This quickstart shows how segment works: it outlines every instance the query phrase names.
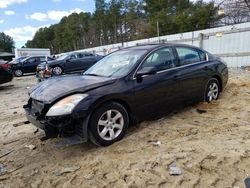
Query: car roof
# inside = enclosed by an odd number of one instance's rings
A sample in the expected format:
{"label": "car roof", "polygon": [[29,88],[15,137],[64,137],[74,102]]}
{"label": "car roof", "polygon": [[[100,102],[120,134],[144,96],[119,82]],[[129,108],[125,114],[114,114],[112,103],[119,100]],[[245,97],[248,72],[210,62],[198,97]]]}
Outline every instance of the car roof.
{"label": "car roof", "polygon": [[32,56],[28,56],[26,57],[27,59],[30,58],[43,57],[47,57],[44,55],[36,55]]}
{"label": "car roof", "polygon": [[203,50],[195,46],[185,44],[169,43],[153,43],[151,44],[141,44],[134,46],[121,49],[124,50],[128,49],[133,50],[146,50],[150,51],[154,49],[156,49],[162,47],[171,47],[180,46],[193,48]]}

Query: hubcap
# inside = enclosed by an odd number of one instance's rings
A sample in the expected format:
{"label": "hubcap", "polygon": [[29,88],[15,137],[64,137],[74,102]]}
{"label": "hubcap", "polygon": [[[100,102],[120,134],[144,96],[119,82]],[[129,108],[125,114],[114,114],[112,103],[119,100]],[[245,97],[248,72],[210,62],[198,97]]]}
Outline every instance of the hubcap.
{"label": "hubcap", "polygon": [[15,73],[16,76],[22,76],[22,71],[20,70],[16,70]]}
{"label": "hubcap", "polygon": [[208,98],[210,102],[217,99],[218,97],[219,92],[219,88],[217,84],[218,83],[211,83],[209,87],[208,94]]}
{"label": "hubcap", "polygon": [[112,109],[113,110],[109,110],[104,113],[99,120],[98,123],[97,130],[98,128],[98,133],[102,139],[109,141],[113,140],[118,137],[121,133],[124,126],[124,120],[123,116],[119,111]]}
{"label": "hubcap", "polygon": [[53,70],[54,74],[59,75],[62,73],[62,69],[60,67],[57,67],[53,68]]}

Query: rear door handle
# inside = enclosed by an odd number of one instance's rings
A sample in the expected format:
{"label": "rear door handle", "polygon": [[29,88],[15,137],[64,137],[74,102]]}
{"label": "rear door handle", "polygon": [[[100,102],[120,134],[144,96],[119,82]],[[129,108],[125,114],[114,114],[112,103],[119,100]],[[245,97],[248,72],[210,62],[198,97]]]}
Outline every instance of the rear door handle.
{"label": "rear door handle", "polygon": [[204,70],[208,70],[208,66],[206,66],[205,65]]}

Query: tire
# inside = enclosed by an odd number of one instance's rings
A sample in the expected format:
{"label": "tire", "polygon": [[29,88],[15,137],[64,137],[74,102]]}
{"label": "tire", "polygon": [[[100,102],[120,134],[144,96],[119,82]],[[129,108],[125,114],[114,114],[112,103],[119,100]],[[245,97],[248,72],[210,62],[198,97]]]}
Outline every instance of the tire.
{"label": "tire", "polygon": [[14,71],[14,75],[17,77],[21,77],[23,74],[22,70],[18,69]]}
{"label": "tire", "polygon": [[211,78],[208,82],[205,93],[205,101],[209,103],[218,99],[220,94],[220,85],[217,79],[215,78]]}
{"label": "tire", "polygon": [[120,104],[115,102],[110,102],[105,104],[100,107],[95,111],[93,113],[90,119],[89,130],[90,136],[90,140],[95,144],[99,146],[108,146],[122,139],[124,136],[127,130],[129,123],[129,116],[126,109]]}
{"label": "tire", "polygon": [[57,66],[53,67],[52,71],[54,75],[55,75],[57,76],[62,75],[63,71],[63,70],[60,66]]}

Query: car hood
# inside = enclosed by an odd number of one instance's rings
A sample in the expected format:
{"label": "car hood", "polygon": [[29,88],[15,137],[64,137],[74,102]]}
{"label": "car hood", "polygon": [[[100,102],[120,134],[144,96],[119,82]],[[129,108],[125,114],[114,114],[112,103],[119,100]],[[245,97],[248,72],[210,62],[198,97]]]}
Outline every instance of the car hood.
{"label": "car hood", "polygon": [[45,104],[49,104],[65,96],[75,93],[83,93],[93,89],[97,88],[114,83],[116,79],[94,76],[78,75],[76,76],[69,76],[55,77],[47,80],[38,84],[30,89],[29,94],[31,98],[42,102]]}
{"label": "car hood", "polygon": [[63,60],[51,60],[53,61],[48,61],[48,63],[47,63],[49,66],[62,63],[63,62],[65,61]]}

